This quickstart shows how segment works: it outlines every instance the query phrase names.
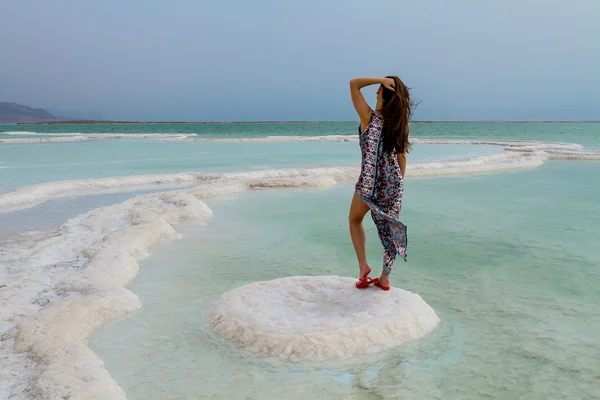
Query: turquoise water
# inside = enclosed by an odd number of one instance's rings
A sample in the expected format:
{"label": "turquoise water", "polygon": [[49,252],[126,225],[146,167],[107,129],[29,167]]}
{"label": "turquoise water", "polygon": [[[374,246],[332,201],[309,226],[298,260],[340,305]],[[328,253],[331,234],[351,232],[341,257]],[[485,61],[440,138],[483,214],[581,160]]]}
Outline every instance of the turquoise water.
{"label": "turquoise water", "polygon": [[[72,125],[0,125],[0,139],[20,137],[1,133],[3,132],[20,131],[38,132],[40,137],[46,134],[75,133],[175,133],[196,134],[200,137],[217,137],[221,138],[244,137],[263,137],[273,135],[302,135],[306,136],[325,135],[349,135],[357,133],[357,123],[340,123],[276,124],[134,124]],[[591,148],[600,148],[600,123],[582,123],[412,123],[411,128],[412,137],[435,138],[494,139],[557,141],[569,141],[582,144]]]}
{"label": "turquoise water", "polygon": [[[443,322],[439,330],[426,339],[378,355],[325,365],[293,365],[256,357],[213,336],[204,321],[210,304],[227,290],[251,282],[298,274],[356,276],[355,258],[347,232],[347,218],[352,182],[325,190],[275,190],[252,192],[209,202],[216,215],[205,224],[182,225],[183,238],[153,250],[152,256],[142,262],[141,274],[130,288],[141,297],[144,307],[129,317],[110,323],[92,336],[90,344],[131,399],[199,398],[228,399],[322,398],[333,399],[563,399],[600,399],[600,291],[596,288],[600,275],[600,238],[598,200],[600,196],[600,162],[547,162],[540,168],[516,172],[406,181],[403,221],[409,225],[409,262],[396,264],[392,284],[420,294],[436,311]],[[267,143],[167,142],[122,139],[64,143],[0,144],[0,193],[40,182],[188,171],[241,171],[280,168],[359,164],[358,143],[276,142]],[[271,135],[310,135],[355,134],[356,124],[82,125],[0,126],[0,132],[22,130],[50,133],[194,133],[202,137],[261,137]],[[580,143],[589,148],[600,148],[600,123],[420,123],[413,125],[413,137],[561,141]],[[74,215],[100,206],[117,203],[137,193],[56,199],[27,210],[0,214],[0,241],[20,232],[55,227]],[[408,163],[460,159],[499,151],[499,147],[460,145],[416,145]],[[382,250],[370,219],[366,218],[370,266],[378,265]],[[0,139],[20,137],[0,133]]]}
{"label": "turquoise water", "polygon": [[[600,162],[549,162],[533,170],[477,176],[406,181],[402,219],[409,227],[408,263],[396,263],[391,283],[421,295],[436,310],[442,321],[440,329],[426,339],[375,356],[326,365],[292,365],[269,359],[260,359],[213,336],[204,322],[211,303],[227,290],[251,282],[293,275],[356,275],[356,261],[347,231],[347,214],[353,186],[345,185],[325,190],[253,192],[209,203],[216,215],[204,225],[183,226],[184,237],[158,249],[142,263],[140,276],[130,287],[144,302],[143,308],[129,317],[109,324],[91,337],[91,345],[130,399],[201,398],[222,399],[484,399],[600,399],[600,291],[596,288],[600,277],[600,230],[596,224],[600,219]],[[372,223],[366,219],[368,257],[371,267],[378,264],[382,251]]]}
{"label": "turquoise water", "polygon": [[[11,144],[0,145],[0,193],[9,191],[21,186],[72,179],[101,178],[145,174],[162,174],[195,171],[242,171],[277,168],[330,166],[335,165],[360,165],[360,150],[356,142],[213,142],[167,142],[147,140],[99,140],[79,142]],[[500,147],[465,145],[415,145],[409,157],[410,162],[424,162],[438,160],[452,160],[501,151]]]}

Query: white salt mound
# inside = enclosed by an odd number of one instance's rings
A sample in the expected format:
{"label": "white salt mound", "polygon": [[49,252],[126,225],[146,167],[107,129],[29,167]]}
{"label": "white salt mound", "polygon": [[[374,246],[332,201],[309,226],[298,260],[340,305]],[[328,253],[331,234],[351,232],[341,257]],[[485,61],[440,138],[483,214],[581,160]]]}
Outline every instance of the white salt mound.
{"label": "white salt mound", "polygon": [[291,361],[304,360],[320,361],[345,358],[377,352],[425,336],[434,330],[439,323],[439,319],[434,311],[419,295],[397,288],[385,291],[373,286],[363,289],[355,288],[356,279],[333,276],[297,276],[258,282],[230,290],[214,303],[209,314],[209,324],[216,334],[239,345],[259,355],[280,357]]}

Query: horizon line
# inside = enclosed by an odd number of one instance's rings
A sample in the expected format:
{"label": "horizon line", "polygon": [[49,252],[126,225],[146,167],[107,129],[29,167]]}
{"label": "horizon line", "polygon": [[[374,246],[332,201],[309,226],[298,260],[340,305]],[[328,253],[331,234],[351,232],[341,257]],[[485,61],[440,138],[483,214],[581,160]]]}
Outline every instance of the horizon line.
{"label": "horizon line", "polygon": [[[57,120],[55,121],[23,122],[0,124],[1,125],[81,125],[124,124],[351,124],[355,124],[359,121],[346,120],[338,121],[329,121],[325,120],[319,121],[294,120],[284,121],[182,121],[143,121],[125,120],[121,121],[117,120]],[[412,120],[411,123],[600,123],[600,120],[575,120],[565,119],[561,120],[541,119],[538,120],[534,119],[509,119],[505,120],[499,119],[486,119],[482,120]]]}

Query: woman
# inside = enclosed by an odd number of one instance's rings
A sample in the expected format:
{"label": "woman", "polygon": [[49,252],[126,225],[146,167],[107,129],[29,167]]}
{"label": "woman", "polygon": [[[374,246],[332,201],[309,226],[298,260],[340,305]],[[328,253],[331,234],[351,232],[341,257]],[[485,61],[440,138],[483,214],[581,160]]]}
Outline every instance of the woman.
{"label": "woman", "polygon": [[[356,288],[364,288],[372,284],[383,290],[390,290],[390,273],[397,254],[406,260],[406,227],[398,218],[401,208],[403,192],[403,180],[406,169],[406,154],[410,149],[408,123],[412,114],[413,105],[408,89],[398,77],[392,76],[384,78],[355,78],[350,81],[350,87],[353,104],[360,118],[359,138],[362,155],[361,173],[356,185],[349,214],[350,233],[359,264],[359,280],[356,284]],[[379,236],[384,248],[383,269],[381,277],[373,279],[369,278],[370,268],[366,260],[365,235],[362,223],[364,217],[369,210],[377,228]],[[379,83],[376,107],[373,111],[365,100],[361,92],[361,88]]]}

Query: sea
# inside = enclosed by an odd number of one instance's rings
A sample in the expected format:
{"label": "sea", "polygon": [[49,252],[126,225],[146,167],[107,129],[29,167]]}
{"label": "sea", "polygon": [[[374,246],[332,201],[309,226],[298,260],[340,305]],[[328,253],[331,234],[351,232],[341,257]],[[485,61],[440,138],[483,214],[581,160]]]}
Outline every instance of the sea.
{"label": "sea", "polygon": [[[600,122],[418,122],[411,124],[412,150],[409,154],[400,219],[408,226],[408,262],[398,260],[393,266],[392,285],[420,296],[435,312],[440,322],[432,333],[397,346],[376,348],[367,340],[338,359],[299,361],[276,355],[265,355],[218,336],[209,322],[213,308],[229,291],[259,282],[297,276],[358,277],[358,268],[346,221],[360,162],[357,123],[0,125],[0,399],[73,398],[130,399],[555,399],[600,399],[600,207]],[[373,270],[379,270],[383,251],[371,219],[365,218],[368,260]],[[253,310],[262,316],[277,307],[277,301],[266,301]]]}

